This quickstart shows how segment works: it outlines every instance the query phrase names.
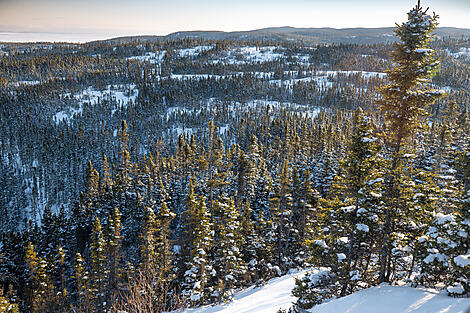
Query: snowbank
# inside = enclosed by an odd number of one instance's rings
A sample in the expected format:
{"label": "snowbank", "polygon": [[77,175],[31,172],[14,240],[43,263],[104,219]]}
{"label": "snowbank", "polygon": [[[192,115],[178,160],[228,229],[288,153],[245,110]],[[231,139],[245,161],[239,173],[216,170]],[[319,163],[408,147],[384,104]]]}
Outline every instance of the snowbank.
{"label": "snowbank", "polygon": [[296,299],[290,294],[295,285],[295,277],[302,277],[306,271],[303,271],[272,279],[264,286],[257,288],[251,287],[239,292],[234,295],[234,301],[228,304],[202,307],[200,308],[188,309],[182,312],[189,313],[211,313],[215,312],[232,313],[246,313],[250,312],[263,313],[275,313],[280,309],[288,310]]}
{"label": "snowbank", "polygon": [[[308,312],[315,313],[445,313],[470,313],[470,298],[454,298],[447,296],[446,291],[437,291],[433,289],[417,288],[398,286],[382,285],[360,291],[348,296],[315,306]],[[252,287],[236,293],[233,302],[227,304],[202,307],[198,308],[186,309],[183,313],[213,313],[217,312],[226,313],[275,313],[280,309],[288,310],[296,299],[290,294],[295,285],[295,277],[304,277],[306,270],[270,280],[266,285],[258,288]]]}
{"label": "snowbank", "polygon": [[445,291],[441,292],[431,289],[414,288],[402,286],[397,286],[381,285],[375,287],[360,291],[346,297],[330,301],[314,307],[308,312],[315,313],[406,313],[463,313],[470,312],[470,298],[454,298],[447,296]]}

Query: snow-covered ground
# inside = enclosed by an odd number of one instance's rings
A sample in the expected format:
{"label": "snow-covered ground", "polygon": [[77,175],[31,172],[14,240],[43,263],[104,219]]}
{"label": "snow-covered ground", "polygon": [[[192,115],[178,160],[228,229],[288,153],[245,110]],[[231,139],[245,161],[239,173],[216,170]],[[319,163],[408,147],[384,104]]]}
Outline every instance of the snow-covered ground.
{"label": "snow-covered ground", "polygon": [[136,56],[132,56],[125,59],[130,60],[136,60],[140,62],[144,62],[147,61],[151,63],[152,64],[156,64],[161,63],[162,60],[166,53],[166,51],[160,51],[156,53],[154,52],[148,52],[144,55]]}
{"label": "snow-covered ground", "polygon": [[216,59],[211,62],[215,63],[236,64],[261,63],[278,60],[284,57],[284,54],[278,51],[283,50],[278,47],[272,46],[268,46],[264,47],[241,47],[231,50],[228,55],[222,58]]}
{"label": "snow-covered ground", "polygon": [[[53,119],[57,124],[64,121],[68,123],[75,116],[82,113],[84,105],[96,105],[101,100],[115,101],[121,108],[126,107],[130,102],[135,103],[138,95],[138,90],[135,84],[127,84],[123,85],[109,85],[103,90],[98,90],[91,86],[84,90],[75,94],[71,94],[70,92],[62,94],[60,98],[73,98],[79,101],[79,108],[68,107],[66,110],[58,111],[53,117]],[[116,109],[113,109],[112,114],[116,113]]]}
{"label": "snow-covered ground", "polygon": [[270,280],[267,285],[257,288],[251,287],[239,292],[234,295],[234,301],[228,304],[204,307],[192,309],[188,309],[182,312],[189,313],[212,313],[216,312],[229,313],[246,313],[250,312],[263,313],[275,313],[280,309],[288,310],[295,298],[290,294],[295,285],[295,277],[299,277],[303,276],[305,272],[294,273]]}
{"label": "snow-covered ground", "polygon": [[446,49],[447,54],[455,58],[465,57],[470,58],[470,48],[463,47],[457,52],[453,53],[448,49]]}
{"label": "snow-covered ground", "polygon": [[182,57],[190,57],[197,56],[203,52],[214,48],[215,47],[211,45],[209,46],[205,45],[207,46],[198,46],[191,48],[179,49],[178,52],[179,56]]}
{"label": "snow-covered ground", "polygon": [[319,305],[309,311],[313,313],[367,313],[465,313],[470,312],[470,298],[454,298],[447,296],[445,291],[440,292],[432,289],[413,288],[404,286],[397,286],[381,285],[373,288],[360,291],[348,296]]}
{"label": "snow-covered ground", "polygon": [[[440,292],[432,289],[416,288],[401,286],[380,285],[375,287],[360,291],[349,296],[333,300],[315,307],[308,311],[314,313],[465,313],[470,312],[470,298],[453,298],[446,295],[445,291]],[[236,293],[233,302],[227,304],[188,309],[183,313],[246,313],[250,312],[263,313],[275,313],[280,309],[288,310],[296,299],[290,294],[295,285],[295,277],[301,277],[305,271],[290,274],[270,280],[265,286],[259,288],[251,287]]]}

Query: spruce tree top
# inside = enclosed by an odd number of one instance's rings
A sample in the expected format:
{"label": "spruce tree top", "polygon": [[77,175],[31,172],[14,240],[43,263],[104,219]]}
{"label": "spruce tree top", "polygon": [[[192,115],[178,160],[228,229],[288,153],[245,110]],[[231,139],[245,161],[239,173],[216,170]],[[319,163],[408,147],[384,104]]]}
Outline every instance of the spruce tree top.
{"label": "spruce tree top", "polygon": [[389,84],[378,89],[382,96],[379,102],[381,110],[384,114],[388,130],[392,134],[390,138],[393,144],[399,145],[414,133],[415,129],[419,127],[427,115],[427,108],[438,99],[443,96],[444,92],[433,88],[431,80],[439,66],[439,61],[429,46],[434,36],[434,32],[438,24],[437,21],[438,17],[434,12],[432,16],[427,13],[428,9],[424,10],[419,3],[408,14],[408,20],[397,27],[395,31],[400,40],[396,45],[396,49],[392,53],[394,67],[387,71]]}

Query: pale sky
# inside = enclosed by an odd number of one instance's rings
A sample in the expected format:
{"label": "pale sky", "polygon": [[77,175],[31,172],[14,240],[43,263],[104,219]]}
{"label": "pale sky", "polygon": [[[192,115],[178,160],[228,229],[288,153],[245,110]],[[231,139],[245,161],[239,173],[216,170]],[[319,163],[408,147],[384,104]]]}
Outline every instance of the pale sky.
{"label": "pale sky", "polygon": [[[395,22],[403,22],[406,18],[406,13],[416,4],[417,0],[242,0],[69,0],[0,0],[0,41],[6,32],[46,32],[88,34],[97,37],[110,37],[120,35],[163,35],[177,31],[194,30],[220,30],[224,31],[247,30],[280,26],[307,27],[332,27],[337,28],[360,27],[393,27]],[[470,0],[422,0],[422,5],[440,14],[440,26],[450,26],[470,29]]]}

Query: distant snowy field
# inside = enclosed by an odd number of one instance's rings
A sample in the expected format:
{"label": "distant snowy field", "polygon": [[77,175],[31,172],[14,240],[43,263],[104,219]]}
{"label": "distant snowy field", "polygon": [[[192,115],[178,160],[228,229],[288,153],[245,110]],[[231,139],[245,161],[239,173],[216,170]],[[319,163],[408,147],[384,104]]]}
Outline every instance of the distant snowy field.
{"label": "distant snowy field", "polygon": [[[315,313],[466,313],[470,313],[470,298],[453,298],[446,295],[445,291],[441,292],[432,289],[414,288],[403,286],[395,286],[381,285],[372,288],[360,291],[349,296],[324,303],[313,308],[308,312]],[[222,305],[208,306],[185,310],[184,313],[246,313],[250,312],[263,313],[275,313],[280,309],[288,310],[296,299],[290,294],[295,285],[295,278],[303,275],[306,271],[302,271],[270,280],[266,285],[259,288],[251,287],[236,293],[233,302]]]}

